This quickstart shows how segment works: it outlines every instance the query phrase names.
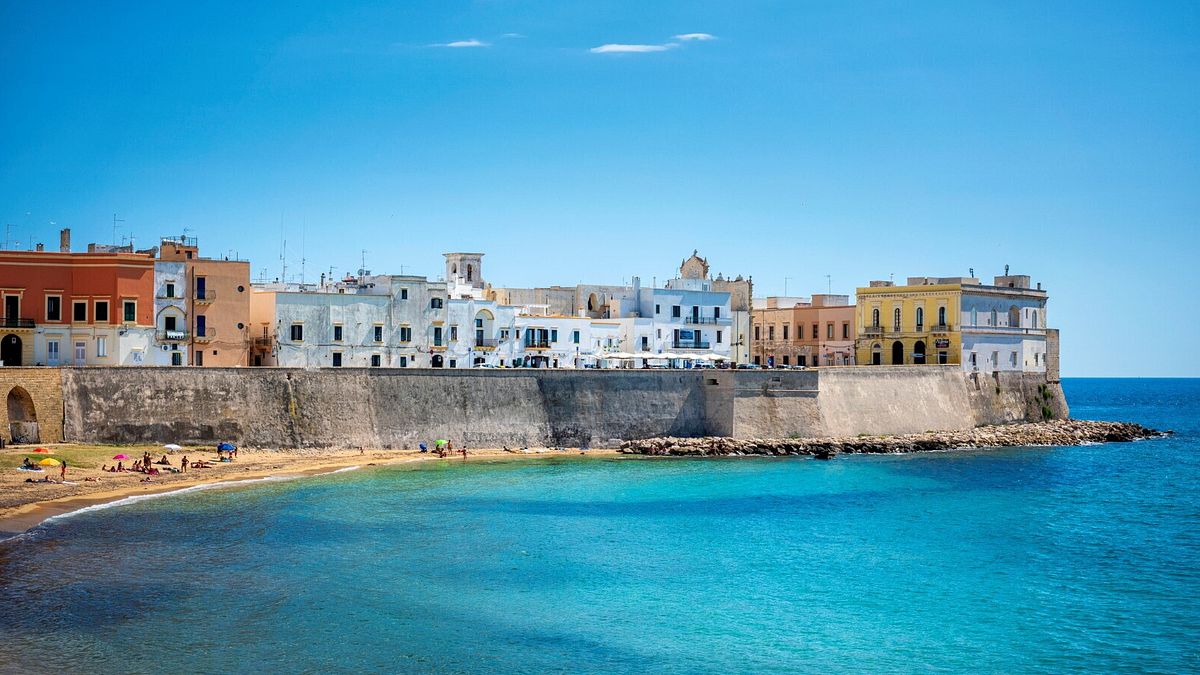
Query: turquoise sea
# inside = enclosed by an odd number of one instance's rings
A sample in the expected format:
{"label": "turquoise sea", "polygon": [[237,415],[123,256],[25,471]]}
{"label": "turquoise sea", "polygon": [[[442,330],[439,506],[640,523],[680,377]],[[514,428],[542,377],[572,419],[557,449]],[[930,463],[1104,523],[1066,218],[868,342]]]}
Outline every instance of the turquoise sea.
{"label": "turquoise sea", "polygon": [[872,457],[686,460],[573,458],[381,468],[150,499],[55,520],[0,546],[0,670],[47,672],[737,672],[760,671],[1183,672],[1200,670],[1200,380],[1074,380],[1064,383],[1075,417],[1133,421],[1178,432],[1173,438],[1122,444]]}

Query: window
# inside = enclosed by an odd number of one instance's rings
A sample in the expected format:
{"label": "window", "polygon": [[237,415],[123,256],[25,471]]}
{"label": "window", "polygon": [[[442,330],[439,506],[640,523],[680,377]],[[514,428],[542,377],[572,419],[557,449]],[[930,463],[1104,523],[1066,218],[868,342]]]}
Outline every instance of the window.
{"label": "window", "polygon": [[107,356],[107,341],[106,337],[96,337],[96,356],[99,358],[103,358]]}
{"label": "window", "polygon": [[655,304],[655,314],[657,315],[661,313],[660,306],[659,304]]}
{"label": "window", "polygon": [[[136,301],[131,301],[127,300],[123,302],[123,322],[132,323],[136,322],[137,316],[136,318],[137,310]],[[99,302],[98,304],[97,310],[99,313]]]}
{"label": "window", "polygon": [[343,326],[339,324],[335,324],[333,327],[333,341],[339,342],[343,341]]}
{"label": "window", "polygon": [[774,340],[775,332],[775,328],[772,324],[772,326],[768,326],[768,340]]}
{"label": "window", "polygon": [[973,351],[970,355],[970,363],[973,367],[977,366],[977,354]]}
{"label": "window", "polygon": [[75,301],[73,304],[73,321],[78,322],[87,322],[87,305],[86,301]]}
{"label": "window", "polygon": [[434,326],[433,332],[434,346],[442,346],[443,342],[443,329],[439,326]]}
{"label": "window", "polygon": [[827,339],[834,339],[834,323],[827,323]]}
{"label": "window", "polygon": [[783,355],[782,358],[782,365],[786,365],[784,366],[790,365],[789,356],[787,355]]}
{"label": "window", "polygon": [[504,328],[499,330],[499,339],[503,341],[508,339],[510,331],[506,328]]}
{"label": "window", "polygon": [[1035,308],[1032,312],[1032,316],[1031,327],[1035,329],[1039,327],[1038,322],[1038,312]]}
{"label": "window", "polygon": [[[183,366],[182,356],[183,356],[182,352],[176,351],[171,352],[171,366]],[[261,357],[256,357],[259,361],[261,364]]]}
{"label": "window", "polygon": [[649,351],[649,336],[642,336],[641,341],[641,347],[642,351]]}
{"label": "window", "polygon": [[996,367],[998,364],[998,351],[993,351],[991,355],[991,359],[990,360],[993,367]]}
{"label": "window", "polygon": [[295,323],[290,326],[290,340],[294,342],[299,342],[303,341],[303,324]]}
{"label": "window", "polygon": [[819,336],[819,324],[815,323],[812,326],[812,339],[817,339]]}
{"label": "window", "polygon": [[843,322],[842,327],[842,339],[849,339],[849,322]]}
{"label": "window", "polygon": [[108,301],[97,301],[95,304],[94,318],[96,322],[107,322],[109,319],[109,305]]}
{"label": "window", "polygon": [[872,311],[872,327],[876,327],[876,328],[880,326],[880,312],[878,308],[874,308]]}
{"label": "window", "polygon": [[373,354],[371,357],[371,367],[381,367],[381,356],[377,354]]}
{"label": "window", "polygon": [[484,323],[482,318],[478,318],[476,319],[475,320],[475,326],[478,330],[479,329],[484,327]]}
{"label": "window", "polygon": [[338,352],[334,352],[332,355],[332,367],[342,367],[342,353]]}
{"label": "window", "polygon": [[439,309],[443,308],[443,300],[440,298],[432,298],[430,302],[430,309]]}
{"label": "window", "polygon": [[918,307],[916,310],[916,325],[918,332],[922,329],[924,322],[924,316],[923,307]]}
{"label": "window", "polygon": [[456,368],[456,363],[457,363],[456,359],[450,359],[448,363],[448,367],[451,368]]}
{"label": "window", "polygon": [[177,317],[173,316],[165,316],[164,319],[164,330],[169,332],[177,330]]}
{"label": "window", "polygon": [[46,299],[46,321],[61,321],[61,296],[48,296]]}
{"label": "window", "polygon": [[722,309],[718,306],[714,306],[714,319],[719,319],[720,317],[720,309]]}
{"label": "window", "polygon": [[572,342],[577,345],[580,344],[580,331],[576,330],[572,332]]}
{"label": "window", "polygon": [[761,340],[761,326],[755,324],[754,329],[754,340]]}
{"label": "window", "polygon": [[403,300],[407,300],[408,298],[408,289],[406,288],[401,288],[400,291],[400,299]]}
{"label": "window", "polygon": [[939,307],[938,314],[938,322],[939,326],[946,326],[946,307],[942,306],[943,307]]}
{"label": "window", "polygon": [[408,366],[408,356],[399,356],[399,367],[403,368]]}
{"label": "window", "polygon": [[375,342],[383,342],[383,326],[378,324],[373,326],[373,338]]}
{"label": "window", "polygon": [[469,264],[467,266],[467,271],[466,280],[469,282],[473,281],[473,265]]}
{"label": "window", "polygon": [[785,323],[782,327],[782,339],[786,341],[789,339],[789,325]]}
{"label": "window", "polygon": [[204,355],[203,351],[196,350],[195,355],[195,366],[203,366],[203,355]]}
{"label": "window", "polygon": [[1010,366],[1015,368],[1017,365],[1018,356],[1016,351],[1012,351],[1010,355]]}
{"label": "window", "polygon": [[550,342],[558,342],[558,333],[557,329],[550,329]]}
{"label": "window", "polygon": [[675,304],[672,308],[672,317],[677,318],[681,317],[681,306]]}
{"label": "window", "polygon": [[458,340],[458,329],[457,325],[452,325],[450,328],[449,337],[450,341],[454,342]]}
{"label": "window", "polygon": [[721,329],[716,331],[715,341],[718,345],[722,343],[722,333]]}
{"label": "window", "polygon": [[48,361],[48,365],[55,366],[59,365],[60,355],[60,342],[57,340],[49,340],[47,344]]}
{"label": "window", "polygon": [[165,286],[164,298],[175,298],[175,283],[167,283]]}
{"label": "window", "polygon": [[971,325],[975,326],[979,326],[978,319],[978,310],[973,308],[971,311]]}
{"label": "window", "polygon": [[400,329],[400,342],[411,342],[412,336],[412,331],[411,327],[407,326],[402,326]]}
{"label": "window", "polygon": [[895,331],[900,331],[901,325],[901,309],[898,307],[894,309],[893,316],[893,323]]}

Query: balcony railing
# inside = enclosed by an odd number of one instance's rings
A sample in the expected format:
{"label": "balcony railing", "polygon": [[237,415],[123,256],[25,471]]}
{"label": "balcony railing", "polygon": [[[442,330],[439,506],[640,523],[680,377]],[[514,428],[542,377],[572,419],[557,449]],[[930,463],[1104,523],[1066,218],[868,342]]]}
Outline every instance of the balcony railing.
{"label": "balcony railing", "polygon": [[7,328],[35,328],[35,320],[28,318],[6,317],[0,319],[0,326]]}
{"label": "balcony railing", "polygon": [[863,328],[862,334],[865,336],[877,336],[882,334],[883,330],[881,326],[868,326]]}
{"label": "balcony railing", "polygon": [[189,335],[187,331],[174,330],[159,330],[157,336],[157,340],[164,342],[176,342],[185,341],[188,339]]}
{"label": "balcony railing", "polygon": [[550,342],[545,340],[533,340],[531,341],[526,341],[524,344],[525,348],[530,349],[550,349]]}
{"label": "balcony railing", "polygon": [[730,319],[723,317],[697,317],[689,316],[685,318],[685,324],[713,324],[728,323]]}
{"label": "balcony railing", "polygon": [[673,342],[673,348],[680,349],[709,349],[710,343],[706,341],[697,341],[693,340],[691,341],[677,340]]}
{"label": "balcony railing", "polygon": [[195,296],[196,302],[203,303],[209,303],[215,300],[217,295],[214,290],[208,289],[202,290],[204,291],[197,290]]}
{"label": "balcony railing", "polygon": [[496,347],[499,341],[495,339],[476,338],[474,342],[475,348],[486,349],[492,349]]}
{"label": "balcony railing", "polygon": [[930,327],[931,332],[940,333],[950,332],[951,328],[950,324],[935,324]]}
{"label": "balcony railing", "polygon": [[273,345],[273,338],[269,336],[252,337],[252,347],[256,349],[270,349]]}
{"label": "balcony railing", "polygon": [[203,333],[197,331],[194,336],[194,341],[199,342],[208,342],[214,339],[216,335],[216,331],[215,328],[205,328]]}

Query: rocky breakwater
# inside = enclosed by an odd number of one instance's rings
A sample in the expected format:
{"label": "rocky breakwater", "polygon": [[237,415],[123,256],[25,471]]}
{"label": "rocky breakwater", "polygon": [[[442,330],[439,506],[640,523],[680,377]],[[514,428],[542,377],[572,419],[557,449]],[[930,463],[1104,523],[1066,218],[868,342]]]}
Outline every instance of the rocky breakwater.
{"label": "rocky breakwater", "polygon": [[683,438],[665,437],[627,441],[620,446],[621,453],[663,456],[770,456],[807,455],[825,459],[841,454],[887,454],[992,447],[1077,445],[1102,442],[1126,442],[1163,436],[1172,433],[1153,430],[1135,423],[1104,422],[1077,420],[1058,420],[1036,423],[988,426],[960,431],[928,432],[910,435],[769,439],[738,439],[726,437]]}

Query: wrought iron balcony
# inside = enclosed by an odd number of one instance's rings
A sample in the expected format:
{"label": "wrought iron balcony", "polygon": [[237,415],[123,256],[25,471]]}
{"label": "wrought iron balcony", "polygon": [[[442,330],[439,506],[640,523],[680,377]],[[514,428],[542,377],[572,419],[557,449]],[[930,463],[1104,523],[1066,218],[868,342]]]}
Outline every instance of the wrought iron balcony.
{"label": "wrought iron balcony", "polygon": [[533,340],[531,341],[526,341],[524,345],[526,349],[549,349],[551,345],[548,340]]}
{"label": "wrought iron balcony", "polygon": [[35,321],[30,318],[4,317],[1,321],[0,325],[4,328],[35,328]]}
{"label": "wrought iron balcony", "polygon": [[706,341],[699,341],[693,340],[689,341],[681,340],[677,340],[672,342],[673,348],[680,349],[693,349],[702,350],[709,349],[710,343]]}

